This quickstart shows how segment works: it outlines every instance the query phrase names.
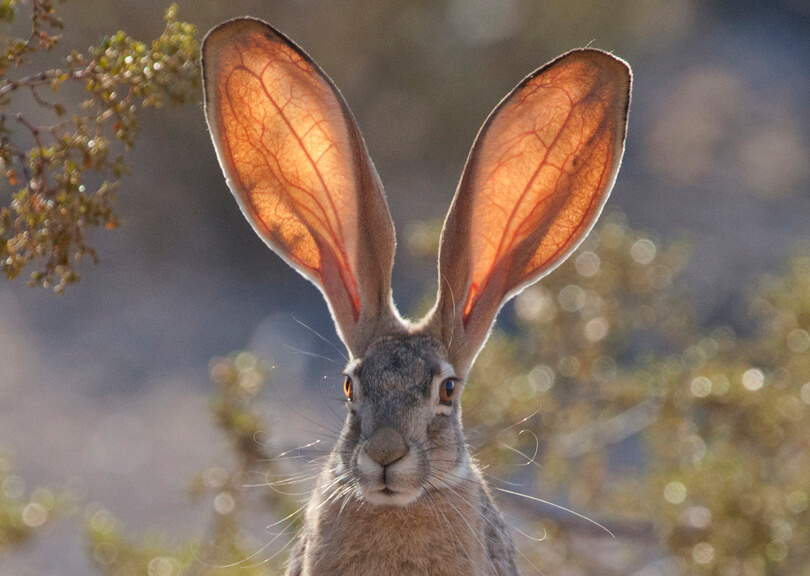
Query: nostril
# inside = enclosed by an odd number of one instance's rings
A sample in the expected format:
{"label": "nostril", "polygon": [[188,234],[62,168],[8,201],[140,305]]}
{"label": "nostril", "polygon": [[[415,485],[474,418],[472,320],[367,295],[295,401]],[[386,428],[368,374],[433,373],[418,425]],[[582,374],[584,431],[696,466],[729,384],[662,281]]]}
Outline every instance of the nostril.
{"label": "nostril", "polygon": [[388,466],[403,458],[409,451],[407,444],[403,436],[396,430],[389,428],[385,428],[376,431],[367,442],[364,449],[370,458],[382,466]]}

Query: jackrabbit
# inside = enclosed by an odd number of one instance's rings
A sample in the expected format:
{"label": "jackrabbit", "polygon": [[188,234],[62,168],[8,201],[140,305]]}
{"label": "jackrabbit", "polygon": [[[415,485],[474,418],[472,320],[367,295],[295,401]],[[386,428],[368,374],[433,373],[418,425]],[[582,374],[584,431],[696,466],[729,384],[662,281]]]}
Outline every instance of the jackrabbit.
{"label": "jackrabbit", "polygon": [[460,400],[468,373],[503,303],[559,265],[591,230],[613,186],[623,153],[631,83],[628,64],[594,48],[571,51],[529,75],[492,111],[476,138],[442,231],[439,259],[439,288],[436,306],[418,323],[403,319],[393,305],[390,284],[396,237],[381,184],[352,114],[335,85],[304,51],[261,20],[245,18],[222,23],[210,32],[203,43],[205,112],[218,158],[230,188],[248,220],[267,245],[321,290],[351,359],[345,370],[344,391],[349,405],[344,426],[305,511],[305,522],[289,561],[287,575],[517,575],[512,541],[479,469],[468,452],[462,429]]}

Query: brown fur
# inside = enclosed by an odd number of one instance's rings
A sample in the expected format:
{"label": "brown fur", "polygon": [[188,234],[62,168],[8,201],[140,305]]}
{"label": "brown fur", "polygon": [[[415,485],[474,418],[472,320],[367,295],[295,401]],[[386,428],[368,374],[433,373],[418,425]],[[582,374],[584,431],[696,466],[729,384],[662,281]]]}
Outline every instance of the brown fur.
{"label": "brown fur", "polygon": [[[433,413],[433,387],[422,385],[439,375],[447,357],[446,347],[430,334],[413,327],[411,333],[381,338],[370,346],[365,359],[351,363],[358,384],[364,388],[364,397],[350,410],[343,430],[307,506],[304,527],[289,562],[287,576],[311,576],[325,574],[337,576],[384,575],[483,576],[517,576],[512,541],[479,470],[467,451],[462,429],[458,401],[448,415]],[[362,498],[364,482],[356,460],[375,433],[396,428],[405,437],[416,463],[414,473],[399,485],[424,490],[415,501],[404,506],[371,504]],[[350,471],[339,476],[339,469]]]}
{"label": "brown fur", "polygon": [[456,576],[507,576],[516,575],[512,544],[478,469],[474,471],[475,480],[449,491],[429,491],[414,503],[405,507],[376,507],[365,504],[352,494],[323,503],[331,490],[324,493],[323,488],[335,481],[330,469],[324,472],[307,510],[305,528],[290,560],[287,576],[326,574],[337,576],[399,575]]}

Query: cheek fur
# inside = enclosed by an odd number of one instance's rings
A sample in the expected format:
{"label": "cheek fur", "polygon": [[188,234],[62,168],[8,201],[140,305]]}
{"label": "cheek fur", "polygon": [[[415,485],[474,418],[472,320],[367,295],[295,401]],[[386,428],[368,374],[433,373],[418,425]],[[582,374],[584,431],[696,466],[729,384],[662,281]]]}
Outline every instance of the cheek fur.
{"label": "cheek fur", "polygon": [[458,421],[452,416],[444,416],[440,415],[433,418],[428,425],[427,431],[426,454],[429,466],[433,469],[434,473],[446,473],[452,471],[461,463],[464,452],[464,441]]}
{"label": "cheek fur", "polygon": [[360,419],[351,411],[348,416],[339,440],[337,450],[344,469],[348,470],[352,468],[353,455],[361,434]]}

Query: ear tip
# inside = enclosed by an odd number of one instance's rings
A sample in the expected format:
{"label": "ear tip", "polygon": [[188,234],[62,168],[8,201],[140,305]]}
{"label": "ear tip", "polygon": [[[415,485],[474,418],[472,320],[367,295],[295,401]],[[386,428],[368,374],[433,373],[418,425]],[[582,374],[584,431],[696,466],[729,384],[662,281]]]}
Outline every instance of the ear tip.
{"label": "ear tip", "polygon": [[561,56],[551,64],[557,64],[563,61],[570,62],[575,60],[586,62],[594,68],[595,73],[603,77],[608,85],[612,86],[611,92],[613,92],[616,104],[624,111],[625,121],[630,104],[633,80],[632,68],[627,61],[609,52],[600,49],[587,47],[573,50]]}
{"label": "ear tip", "polygon": [[206,35],[202,44],[202,48],[203,58],[212,49],[227,44],[256,33],[262,33],[270,37],[274,40],[282,36],[275,28],[263,20],[249,16],[245,16],[225,21],[213,27]]}
{"label": "ear tip", "polygon": [[624,78],[629,85],[632,81],[632,69],[629,63],[623,59],[609,52],[600,49],[587,47],[573,50],[561,56],[558,60],[569,59],[579,59],[587,61],[598,68],[610,73]]}
{"label": "ear tip", "polygon": [[208,92],[214,86],[212,80],[216,77],[221,66],[234,51],[228,48],[238,47],[259,35],[272,42],[284,41],[285,37],[267,22],[253,17],[246,16],[225,21],[215,26],[205,35],[201,47],[201,62],[204,92],[206,99],[210,96]]}

